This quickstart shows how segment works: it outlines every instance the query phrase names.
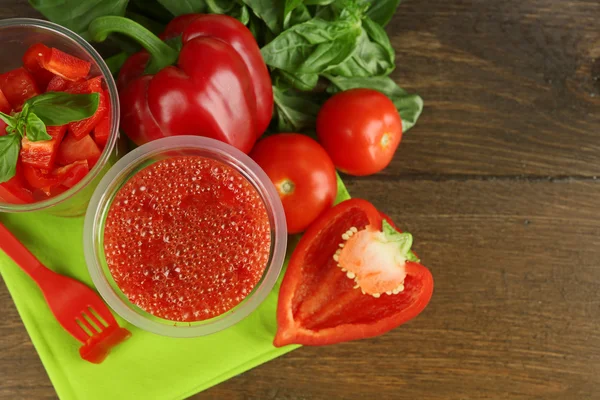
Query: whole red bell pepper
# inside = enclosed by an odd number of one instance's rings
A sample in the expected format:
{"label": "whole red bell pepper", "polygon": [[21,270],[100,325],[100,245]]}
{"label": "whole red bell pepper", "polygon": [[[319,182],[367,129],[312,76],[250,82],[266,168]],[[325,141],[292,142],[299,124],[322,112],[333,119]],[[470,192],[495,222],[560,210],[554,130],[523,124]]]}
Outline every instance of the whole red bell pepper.
{"label": "whole red bell pepper", "polygon": [[223,15],[190,14],[176,18],[169,24],[161,37],[166,40],[181,37],[181,51],[177,50],[135,22],[125,18],[112,16],[97,18],[89,27],[91,39],[102,42],[110,32],[118,32],[136,39],[146,50],[131,56],[122,67],[118,78],[121,104],[121,129],[138,145],[158,138],[177,135],[199,135],[218,139],[248,153],[257,139],[266,129],[271,119],[273,107],[273,96],[270,75],[260,53],[260,49],[250,31],[236,19]]}
{"label": "whole red bell pepper", "polygon": [[398,231],[369,201],[352,199],[341,203],[327,211],[314,222],[304,234],[293,253],[280,289],[277,313],[278,328],[274,344],[280,346],[291,344],[322,345],[378,336],[416,317],[428,304],[433,292],[433,278],[428,269],[420,264],[411,249],[412,235]]}

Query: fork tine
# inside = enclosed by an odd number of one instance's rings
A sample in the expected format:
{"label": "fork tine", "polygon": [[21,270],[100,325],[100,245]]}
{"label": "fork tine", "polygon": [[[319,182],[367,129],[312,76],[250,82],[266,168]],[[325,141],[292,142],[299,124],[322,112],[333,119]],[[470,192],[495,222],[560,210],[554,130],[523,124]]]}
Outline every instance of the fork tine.
{"label": "fork tine", "polygon": [[99,306],[90,305],[89,308],[94,314],[105,321],[107,326],[116,325],[117,325],[117,323],[114,317],[110,311],[109,311],[108,307],[104,306],[104,303],[100,303],[102,304]]}
{"label": "fork tine", "polygon": [[100,331],[94,328],[93,327],[89,321],[85,318],[85,313],[81,313],[81,318],[77,319],[90,331],[92,336]]}
{"label": "fork tine", "polygon": [[86,314],[95,325],[102,331],[102,330],[108,325],[99,320],[99,319],[96,315],[95,311],[90,307],[88,307],[88,311]]}

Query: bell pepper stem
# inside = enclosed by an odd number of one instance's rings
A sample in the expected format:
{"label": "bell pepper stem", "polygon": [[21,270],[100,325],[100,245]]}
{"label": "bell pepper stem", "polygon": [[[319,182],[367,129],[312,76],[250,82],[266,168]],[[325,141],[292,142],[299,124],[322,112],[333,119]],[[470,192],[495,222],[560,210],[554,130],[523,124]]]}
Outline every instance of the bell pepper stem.
{"label": "bell pepper stem", "polygon": [[110,33],[120,33],[132,38],[145,48],[151,54],[151,59],[146,69],[146,73],[153,74],[165,67],[174,64],[177,60],[179,53],[160,39],[150,31],[138,23],[130,19],[117,16],[105,16],[94,19],[90,24],[88,30],[91,40],[98,42],[104,41]]}

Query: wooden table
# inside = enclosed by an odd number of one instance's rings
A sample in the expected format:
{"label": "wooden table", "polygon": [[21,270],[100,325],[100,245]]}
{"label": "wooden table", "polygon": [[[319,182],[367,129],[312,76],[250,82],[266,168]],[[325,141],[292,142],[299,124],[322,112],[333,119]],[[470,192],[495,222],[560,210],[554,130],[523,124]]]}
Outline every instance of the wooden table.
{"label": "wooden table", "polygon": [[[417,126],[407,134],[391,167],[375,177],[345,180],[353,196],[368,198],[416,236],[416,249],[434,274],[436,289],[430,305],[418,319],[380,338],[321,348],[303,348],[193,397],[197,399],[511,399],[600,399],[600,264],[600,166],[600,2],[596,0],[565,1],[541,0],[414,0],[403,3],[388,29],[397,52],[397,68],[393,76],[401,86],[424,96],[426,108]],[[0,399],[52,399],[56,396],[4,285],[0,285]],[[1,0],[0,17],[37,16],[24,0]]]}

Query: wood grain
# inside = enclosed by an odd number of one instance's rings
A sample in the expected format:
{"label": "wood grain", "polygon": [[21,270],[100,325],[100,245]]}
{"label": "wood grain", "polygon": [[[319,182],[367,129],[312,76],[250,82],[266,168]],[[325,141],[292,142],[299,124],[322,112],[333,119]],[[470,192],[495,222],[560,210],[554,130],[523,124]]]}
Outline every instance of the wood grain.
{"label": "wood grain", "polygon": [[[346,178],[352,195],[370,199],[416,237],[415,247],[434,275],[436,286],[431,305],[416,320],[380,338],[327,347],[300,349],[197,395],[192,399],[434,399],[600,399],[600,218],[597,207],[600,190],[600,76],[600,3],[596,0],[567,1],[543,0],[422,0],[403,3],[388,29],[398,54],[394,77],[403,88],[422,94],[427,106],[418,126],[407,133],[392,166],[375,178]],[[4,285],[0,285],[0,313],[4,321],[0,328],[0,399],[52,399],[56,397]],[[1,1],[1,17],[38,16],[24,0]]]}

